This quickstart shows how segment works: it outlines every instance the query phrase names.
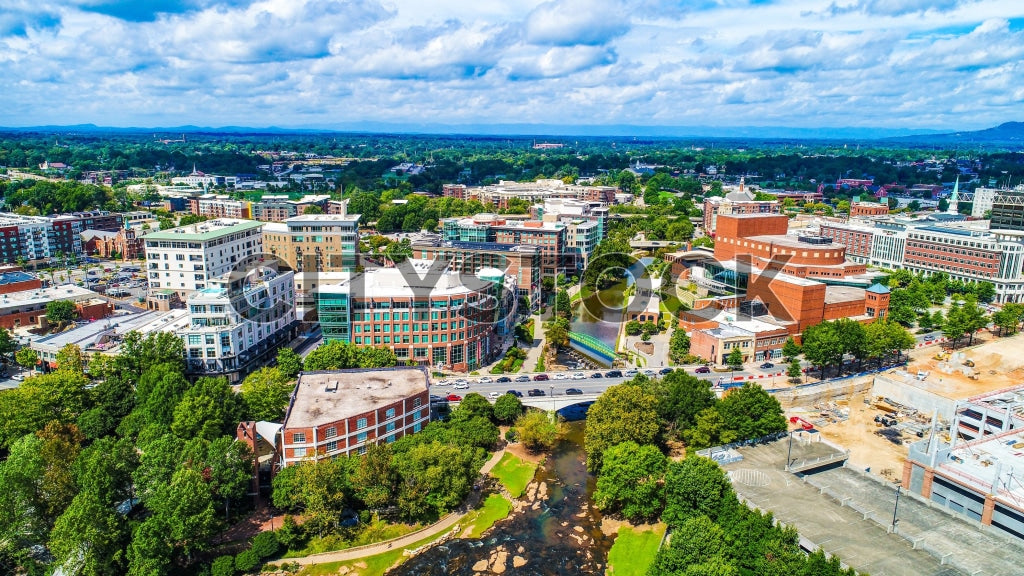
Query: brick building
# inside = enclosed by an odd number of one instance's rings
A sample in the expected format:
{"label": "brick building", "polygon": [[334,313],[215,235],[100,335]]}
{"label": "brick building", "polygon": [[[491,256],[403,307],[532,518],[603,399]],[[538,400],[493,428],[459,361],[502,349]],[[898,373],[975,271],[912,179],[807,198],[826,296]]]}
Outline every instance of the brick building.
{"label": "brick building", "polygon": [[94,320],[105,318],[113,313],[114,305],[100,298],[95,292],[70,284],[46,288],[40,288],[0,294],[0,327],[10,330],[29,327],[47,327],[50,323],[45,319],[47,303],[57,300],[70,301],[74,303],[79,318],[86,320]]}
{"label": "brick building", "polygon": [[850,217],[860,217],[885,216],[889,214],[888,204],[884,203],[862,202],[852,202],[850,208]]}
{"label": "brick building", "polygon": [[84,253],[106,259],[112,259],[115,254],[120,256],[120,260],[133,260],[145,258],[145,243],[137,231],[133,229],[121,229],[115,232],[96,230],[87,230],[81,233],[82,242]]}
{"label": "brick building", "polygon": [[709,197],[705,199],[703,209],[703,222],[705,233],[710,236],[716,236],[718,215],[763,214],[779,214],[781,210],[781,202],[777,200],[755,200],[755,196],[749,192],[741,190],[734,192],[730,192],[724,197]]}

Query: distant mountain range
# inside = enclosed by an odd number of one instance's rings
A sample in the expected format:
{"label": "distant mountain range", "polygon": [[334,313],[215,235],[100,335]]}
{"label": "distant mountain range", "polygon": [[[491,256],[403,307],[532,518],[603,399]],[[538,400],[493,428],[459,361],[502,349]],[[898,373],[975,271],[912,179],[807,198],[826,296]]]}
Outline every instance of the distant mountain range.
{"label": "distant mountain range", "polygon": [[717,127],[709,126],[570,125],[520,124],[452,124],[361,122],[334,126],[260,127],[226,126],[218,127],[203,127],[191,125],[170,127],[102,127],[93,124],[0,128],[0,131],[11,132],[156,134],[162,136],[181,134],[320,134],[343,133],[459,135],[498,137],[566,138],[691,139],[819,140],[876,141],[894,143],[943,146],[948,145],[997,145],[1024,146],[1024,122],[1008,122],[996,127],[976,131],[948,132],[920,129],[840,127],[802,128],[774,126]]}

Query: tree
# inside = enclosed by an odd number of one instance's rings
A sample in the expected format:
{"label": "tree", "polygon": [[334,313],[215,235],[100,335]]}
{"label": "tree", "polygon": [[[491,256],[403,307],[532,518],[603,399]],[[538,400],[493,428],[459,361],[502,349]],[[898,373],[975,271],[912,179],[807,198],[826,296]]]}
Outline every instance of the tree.
{"label": "tree", "polygon": [[713,521],[719,517],[724,505],[733,494],[731,486],[725,474],[714,461],[693,454],[680,462],[669,462],[665,478],[665,508],[661,519],[672,528],[680,526],[688,519],[699,516],[706,516]]}
{"label": "tree", "polygon": [[734,371],[742,369],[744,360],[742,352],[739,348],[734,346],[725,359],[727,365]]}
{"label": "tree", "polygon": [[46,313],[47,319],[51,324],[55,324],[59,326],[67,325],[76,319],[78,315],[74,302],[67,300],[54,300],[47,303],[46,308]]}
{"label": "tree", "polygon": [[787,376],[791,382],[799,382],[802,377],[802,370],[801,365],[798,359],[793,358],[790,362],[787,372]]}
{"label": "tree", "polygon": [[730,443],[736,440],[736,431],[727,428],[724,419],[715,405],[699,412],[696,416],[694,425],[682,431],[689,450],[698,450]]}
{"label": "tree", "polygon": [[565,318],[571,317],[572,313],[572,308],[570,298],[568,292],[564,289],[558,291],[555,297],[554,309],[556,314]]}
{"label": "tree", "polygon": [[961,305],[953,303],[950,308],[943,323],[942,328],[943,335],[947,338],[952,341],[954,350],[958,341],[970,330],[969,321],[969,317]]}
{"label": "tree", "polygon": [[840,365],[843,357],[843,343],[832,322],[824,322],[805,328],[803,338],[803,353],[806,359],[815,365],[821,367],[823,379],[825,370],[830,365]]}
{"label": "tree", "polygon": [[677,328],[672,333],[669,343],[669,357],[671,361],[678,364],[683,362],[690,352],[690,339],[685,330]]}
{"label": "tree", "polygon": [[569,323],[567,319],[560,317],[553,320],[545,330],[545,337],[549,346],[558,347],[562,347],[568,345],[569,341]]}
{"label": "tree", "polygon": [[[713,562],[728,562],[724,559],[730,554],[726,544],[726,535],[722,528],[706,516],[700,515],[686,520],[674,531],[668,545],[659,551],[649,572],[650,576],[673,576],[681,574],[689,576],[693,568],[700,568],[699,574],[708,574],[707,565]],[[727,564],[732,570],[731,574],[737,574],[735,569]],[[723,574],[728,572],[709,572],[713,574]]]}
{"label": "tree", "polygon": [[17,350],[17,344],[10,331],[0,328],[0,358],[7,358]]}
{"label": "tree", "polygon": [[625,328],[627,335],[634,336],[639,335],[641,331],[641,323],[636,320],[631,320],[626,323]]}
{"label": "tree", "polygon": [[475,417],[481,417],[489,421],[493,420],[494,416],[494,409],[490,402],[481,394],[474,392],[469,392],[463,399],[455,410],[451,414],[452,420],[469,420]]}
{"label": "tree", "polygon": [[585,432],[585,446],[587,453],[587,464],[590,471],[595,472],[600,469],[603,452],[612,446],[624,442],[631,441],[641,445],[653,444],[659,432],[659,424],[657,408],[658,401],[654,394],[637,385],[627,383],[609,387],[598,398],[588,411]]}
{"label": "tree", "polygon": [[114,507],[110,506],[102,495],[90,490],[79,493],[57,520],[49,540],[49,548],[54,556],[55,564],[65,568],[64,572],[91,576],[124,573],[126,567],[123,551],[130,541],[130,533],[126,517],[118,513]]}
{"label": "tree", "polygon": [[637,523],[655,518],[662,510],[662,489],[661,481],[665,472],[667,460],[658,448],[652,445],[641,446],[633,442],[625,442],[611,447],[604,452],[602,465],[593,499],[598,509],[605,512],[620,511],[625,518],[632,522]]}
{"label": "tree", "polygon": [[219,436],[233,432],[244,411],[243,401],[231,388],[225,377],[201,377],[186,391],[181,400],[174,408],[171,429],[175,434],[183,438],[202,438],[213,440]]}
{"label": "tree", "polygon": [[787,425],[780,405],[777,399],[765,391],[760,385],[748,382],[741,387],[730,391],[717,406],[722,416],[726,429],[734,431],[738,440],[756,439],[778,432],[786,430]]}
{"label": "tree", "polygon": [[530,450],[535,451],[551,450],[557,442],[560,431],[559,427],[548,414],[538,410],[529,410],[523,414],[516,420],[514,428],[520,441]]}
{"label": "tree", "polygon": [[235,564],[234,557],[230,555],[224,555],[216,558],[211,565],[210,572],[210,576],[235,576]]}
{"label": "tree", "polygon": [[715,406],[717,399],[707,381],[695,377],[682,370],[675,370],[661,379],[655,391],[658,401],[657,409],[660,418],[667,426],[669,431],[680,432],[691,427],[695,424],[697,415],[704,409]]}
{"label": "tree", "polygon": [[397,505],[403,516],[411,520],[435,519],[445,512],[454,509],[469,491],[477,472],[477,465],[472,451],[434,441],[417,444],[404,453],[396,454],[395,465],[399,478]]}
{"label": "tree", "polygon": [[801,354],[802,350],[800,346],[795,341],[793,337],[788,337],[783,345],[782,352],[783,356],[786,361],[791,361]]}
{"label": "tree", "polygon": [[320,346],[309,354],[303,363],[303,369],[308,371],[359,368],[375,368],[395,366],[398,362],[394,352],[387,348],[359,347],[352,344],[336,341],[332,341]]}
{"label": "tree", "polygon": [[253,537],[251,549],[262,559],[268,558],[273,556],[279,551],[279,543],[275,534],[273,531],[261,532]]}
{"label": "tree", "polygon": [[[241,386],[241,395],[246,407],[249,418],[259,421],[281,421],[295,385],[283,372],[280,363],[274,368],[263,367],[246,377]],[[290,350],[285,347],[281,350]]]}
{"label": "tree", "polygon": [[303,368],[302,363],[302,358],[292,349],[287,347],[283,347],[279,349],[276,359],[277,361],[277,368],[283,376],[289,379],[296,378]]}
{"label": "tree", "polygon": [[[356,497],[368,508],[372,509],[385,507],[394,494],[397,479],[393,464],[393,456],[391,445],[386,443],[368,445],[365,453],[359,460],[351,478],[352,487]],[[275,484],[275,499],[276,497],[276,482]]]}
{"label": "tree", "polygon": [[512,394],[504,394],[495,401],[493,408],[494,417],[499,423],[506,424],[512,424],[523,413],[523,406],[521,400],[516,396]]}
{"label": "tree", "polygon": [[256,569],[259,564],[259,557],[256,552],[250,549],[241,552],[235,556],[235,568],[237,572],[248,573]]}
{"label": "tree", "polygon": [[165,529],[162,533],[174,546],[179,547],[189,560],[195,552],[204,549],[208,538],[216,531],[215,512],[210,493],[200,472],[189,468],[180,468],[172,477],[170,483],[160,486],[147,506],[161,522]]}
{"label": "tree", "polygon": [[25,347],[17,351],[15,355],[15,360],[18,364],[27,369],[35,368],[39,360],[38,355],[33,349]]}
{"label": "tree", "polygon": [[12,444],[7,459],[0,463],[0,566],[6,561],[28,560],[26,552],[32,545],[41,544],[50,526],[45,511],[44,496],[41,491],[41,481],[44,465],[40,452],[42,440],[32,433],[22,437]]}

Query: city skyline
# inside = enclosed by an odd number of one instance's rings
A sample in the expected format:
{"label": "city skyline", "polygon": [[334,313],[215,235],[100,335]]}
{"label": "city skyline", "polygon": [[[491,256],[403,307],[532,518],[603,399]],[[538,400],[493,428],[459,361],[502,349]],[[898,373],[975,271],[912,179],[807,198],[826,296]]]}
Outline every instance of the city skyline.
{"label": "city skyline", "polygon": [[104,126],[269,126],[340,129],[376,124],[506,125],[653,126],[774,126],[957,130],[987,128],[1010,120],[1024,98],[1020,60],[1024,49],[1024,6],[1001,0],[904,2],[882,0],[702,2],[683,7],[651,1],[571,0],[482,4],[447,1],[424,6],[405,0],[395,2],[181,1],[139,3],[116,0],[76,0],[36,3],[14,0],[0,17],[1,126],[92,123]]}

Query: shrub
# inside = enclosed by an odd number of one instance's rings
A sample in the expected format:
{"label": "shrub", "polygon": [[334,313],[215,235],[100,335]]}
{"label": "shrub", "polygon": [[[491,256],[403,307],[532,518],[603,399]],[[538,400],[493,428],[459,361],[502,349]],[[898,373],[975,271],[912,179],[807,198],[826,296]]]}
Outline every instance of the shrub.
{"label": "shrub", "polygon": [[249,572],[255,569],[260,563],[259,557],[256,552],[250,549],[239,553],[235,558],[235,569],[240,572]]}
{"label": "shrub", "polygon": [[279,548],[279,543],[275,533],[271,531],[258,533],[253,539],[251,549],[257,554],[259,558],[263,559],[271,557],[276,554]]}
{"label": "shrub", "polygon": [[506,431],[505,436],[505,440],[508,442],[513,443],[518,441],[518,434],[514,428],[511,428]]}
{"label": "shrub", "polygon": [[235,560],[233,556],[228,555],[218,557],[214,560],[211,566],[211,576],[234,576],[235,572]]}

